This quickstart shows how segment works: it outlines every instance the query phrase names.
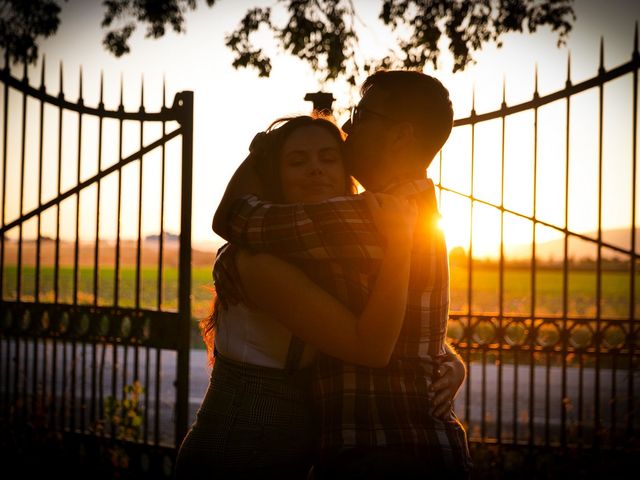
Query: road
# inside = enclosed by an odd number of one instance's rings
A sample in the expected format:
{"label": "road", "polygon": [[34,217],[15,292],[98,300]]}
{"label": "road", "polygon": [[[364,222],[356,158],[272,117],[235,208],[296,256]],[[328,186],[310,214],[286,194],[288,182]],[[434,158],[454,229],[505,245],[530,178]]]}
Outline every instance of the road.
{"label": "road", "polygon": [[[20,341],[20,366],[15,369],[16,341],[1,339],[0,344],[0,399],[15,403],[14,391],[17,382],[19,392],[26,391],[28,397],[33,393],[34,360],[37,350],[36,380],[36,392],[40,393],[44,384],[50,402],[54,384],[56,403],[49,405],[49,416],[52,410],[60,414],[63,397],[65,402],[67,422],[69,418],[71,391],[76,391],[75,410],[85,418],[85,424],[89,424],[91,392],[104,397],[112,395],[114,354],[112,346],[95,347],[95,383],[93,379],[93,346],[87,345],[83,353],[82,347],[77,344],[74,358],[72,344],[57,343],[55,360],[51,341],[44,347],[40,341],[36,350],[29,344],[27,350],[29,354],[24,358],[25,342]],[[543,440],[547,424],[551,440],[559,439],[561,422],[562,398],[562,369],[558,367],[535,366],[532,373],[529,365],[502,364],[501,424],[502,439],[513,439],[515,418],[517,439],[521,441],[529,439],[530,425],[537,441]],[[468,378],[455,401],[455,411],[468,428],[471,439],[482,436],[495,437],[498,432],[498,376],[500,369],[495,365],[482,366],[474,363],[469,367]],[[145,378],[146,350],[138,349],[138,371],[142,384],[150,394],[146,418],[151,428],[154,423],[156,409],[155,400],[157,395],[159,402],[160,439],[164,442],[172,443],[175,396],[176,352],[161,351],[159,383],[155,378],[157,360],[155,351],[149,352],[149,380]],[[592,434],[592,426],[594,422],[596,373],[594,369],[571,367],[566,372],[567,433],[574,436],[580,431],[588,439]],[[603,424],[610,431],[613,412],[616,419],[615,429],[621,432],[626,420],[628,404],[628,370],[600,369],[600,412]],[[190,357],[189,418],[192,422],[208,385],[210,372],[204,350],[192,350]],[[116,394],[121,395],[123,385],[133,383],[136,351],[132,348],[117,347],[115,362]],[[640,386],[640,372],[634,371],[635,392]],[[636,411],[640,411],[640,395],[636,395],[632,403]],[[640,415],[635,415],[636,430],[640,422]],[[100,367],[102,360],[104,375],[100,377]],[[80,408],[84,396],[86,409]],[[54,362],[56,370],[55,383],[53,377]],[[533,414],[531,425],[529,418],[530,410]],[[42,383],[43,372],[47,381]],[[72,381],[74,369],[76,381]]]}

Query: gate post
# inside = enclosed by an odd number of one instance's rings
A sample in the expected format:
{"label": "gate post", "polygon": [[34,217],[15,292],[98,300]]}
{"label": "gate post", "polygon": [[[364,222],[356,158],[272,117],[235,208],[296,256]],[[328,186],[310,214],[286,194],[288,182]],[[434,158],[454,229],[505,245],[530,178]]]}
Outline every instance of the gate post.
{"label": "gate post", "polygon": [[176,410],[176,450],[180,445],[188,427],[190,350],[191,304],[190,300],[191,290],[191,225],[192,203],[192,168],[193,146],[193,92],[185,91],[178,94],[175,100],[180,108],[179,122],[183,130],[182,143],[181,209],[181,222],[179,264],[179,311],[181,315],[177,355],[177,387]]}

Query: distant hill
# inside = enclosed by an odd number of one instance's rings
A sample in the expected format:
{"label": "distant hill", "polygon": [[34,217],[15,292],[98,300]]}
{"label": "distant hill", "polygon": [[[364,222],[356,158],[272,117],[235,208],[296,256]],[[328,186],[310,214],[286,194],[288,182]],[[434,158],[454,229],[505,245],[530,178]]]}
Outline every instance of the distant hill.
{"label": "distant hill", "polygon": [[[154,267],[158,265],[159,257],[159,247],[158,234],[154,239],[145,238],[140,247],[140,261],[143,266]],[[212,266],[217,250],[217,246],[201,245],[192,244],[192,267]],[[120,244],[119,257],[121,266],[136,266],[138,251],[136,241],[131,239],[121,239]],[[177,267],[179,258],[179,243],[175,235],[165,240],[163,244],[163,264],[167,267]],[[100,241],[98,248],[100,265],[109,267],[115,265],[116,246],[114,239]],[[81,242],[78,246],[78,253],[79,265],[83,267],[93,267],[95,260],[95,242]],[[75,254],[75,242],[61,239],[58,252],[60,265],[70,266],[74,264]],[[25,266],[34,266],[36,262],[36,252],[37,244],[35,239],[25,239],[22,244],[21,263]],[[56,242],[49,239],[42,239],[40,246],[40,257],[42,266],[52,266],[55,256]],[[5,242],[5,265],[16,265],[18,257],[18,241],[11,239]]]}
{"label": "distant hill", "polygon": [[[178,234],[174,234],[169,232],[164,232],[163,237],[164,241],[167,242],[179,242],[180,238]],[[158,242],[160,238],[160,234],[156,234],[152,235],[147,235],[144,239],[145,241],[152,242]]]}
{"label": "distant hill", "polygon": [[[591,232],[581,234],[595,241],[594,242],[583,240],[574,236],[569,235],[568,250],[568,257],[577,260],[593,260],[597,258],[597,232]],[[550,261],[558,261],[562,259],[564,254],[564,237],[558,239],[536,244],[536,257],[542,259]],[[624,249],[631,249],[631,228],[625,229],[622,228],[618,229],[602,230],[602,241],[613,246]],[[512,259],[531,258],[531,243],[506,247],[506,254]],[[625,259],[625,255],[603,247],[601,256],[605,259]],[[640,251],[640,228],[636,228],[636,252]]]}
{"label": "distant hill", "polygon": [[[573,236],[569,236],[569,258],[577,261],[588,260],[595,260],[597,256],[597,231],[581,234],[595,241],[586,241]],[[193,266],[211,265],[219,247],[224,243],[219,241],[192,242],[192,258]],[[564,253],[564,238],[553,240],[536,244],[536,258],[542,261],[557,262],[562,260]],[[631,248],[631,229],[615,229],[603,230],[602,235],[603,242],[625,250]],[[145,236],[142,245],[142,264],[157,265],[157,253],[159,245],[159,234]],[[165,231],[164,244],[164,255],[169,264],[176,264],[179,244],[179,235]],[[531,258],[531,243],[505,246],[505,254],[508,260],[526,260]],[[137,241],[130,239],[121,239],[121,259],[127,264],[135,264]],[[101,240],[100,245],[100,263],[113,264],[114,240]],[[23,241],[23,264],[35,263],[35,239],[26,237]],[[81,242],[79,256],[82,265],[93,265],[93,242]],[[17,256],[17,240],[8,236],[5,240],[5,260],[9,265]],[[54,255],[55,239],[42,236],[41,241],[41,254],[43,259],[51,259]],[[62,264],[73,262],[74,248],[69,248],[75,242],[61,241],[60,255]],[[602,256],[605,260],[625,259],[626,255],[603,247]],[[640,228],[636,228],[636,251],[640,253]],[[464,251],[461,247],[455,248],[461,252],[464,257]]]}

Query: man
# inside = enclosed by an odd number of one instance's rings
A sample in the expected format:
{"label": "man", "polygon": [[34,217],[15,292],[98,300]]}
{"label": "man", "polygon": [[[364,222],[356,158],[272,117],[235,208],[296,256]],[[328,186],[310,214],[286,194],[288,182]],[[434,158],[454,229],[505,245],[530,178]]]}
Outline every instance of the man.
{"label": "man", "polygon": [[[314,369],[314,397],[318,410],[320,430],[319,456],[315,471],[316,478],[422,478],[426,475],[442,473],[463,478],[467,476],[471,466],[465,431],[451,411],[451,403],[464,377],[464,366],[445,342],[449,293],[447,253],[443,235],[437,226],[438,213],[433,183],[425,177],[425,170],[447,139],[452,129],[453,113],[447,89],[434,78],[418,72],[404,71],[381,71],[369,76],[362,88],[362,99],[343,128],[348,135],[346,142],[346,161],[351,173],[367,190],[402,195],[416,200],[419,208],[419,222],[412,252],[411,276],[405,321],[389,365],[378,370],[348,364],[321,354]],[[312,279],[356,312],[366,301],[368,288],[376,274],[380,239],[371,220],[362,215],[364,201],[356,196],[306,206],[266,204],[247,194],[255,191],[250,183],[233,178],[214,218],[213,228],[219,235],[238,245],[278,254],[302,268]]]}

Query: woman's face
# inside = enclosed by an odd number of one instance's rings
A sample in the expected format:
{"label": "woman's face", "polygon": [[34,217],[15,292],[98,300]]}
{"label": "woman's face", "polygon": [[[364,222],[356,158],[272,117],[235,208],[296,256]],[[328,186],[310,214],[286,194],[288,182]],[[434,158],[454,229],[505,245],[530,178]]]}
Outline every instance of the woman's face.
{"label": "woman's face", "polygon": [[289,203],[310,203],[317,202],[345,194],[345,173],[340,145],[337,139],[325,128],[317,126],[307,126],[298,128],[291,133],[284,143],[280,159],[280,172],[283,196],[285,201]]}

